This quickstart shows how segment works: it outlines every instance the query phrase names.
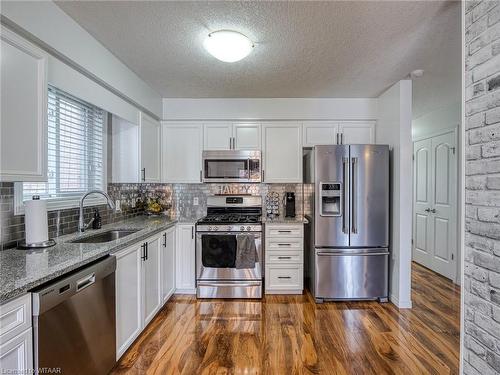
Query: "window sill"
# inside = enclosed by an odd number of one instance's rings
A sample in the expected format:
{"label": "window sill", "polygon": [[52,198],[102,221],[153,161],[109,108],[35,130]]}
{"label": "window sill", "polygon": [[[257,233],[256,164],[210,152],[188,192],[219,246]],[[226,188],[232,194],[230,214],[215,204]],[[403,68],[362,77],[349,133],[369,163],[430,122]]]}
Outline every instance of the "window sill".
{"label": "window sill", "polygon": [[[47,211],[54,211],[70,209],[79,208],[80,198],[69,198],[65,199],[59,198],[55,198],[51,199],[47,199]],[[94,206],[103,205],[107,204],[106,199],[103,197],[98,196],[94,197],[90,196],[85,199],[84,203],[84,207],[89,207]],[[25,208],[24,203],[22,197],[18,197],[15,193],[14,206],[14,215],[25,215]]]}

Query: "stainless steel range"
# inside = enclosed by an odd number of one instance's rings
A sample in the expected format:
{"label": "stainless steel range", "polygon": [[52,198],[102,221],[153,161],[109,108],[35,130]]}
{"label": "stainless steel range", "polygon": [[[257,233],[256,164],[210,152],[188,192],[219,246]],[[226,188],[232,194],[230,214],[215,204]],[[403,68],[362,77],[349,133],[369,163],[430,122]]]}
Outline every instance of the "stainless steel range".
{"label": "stainless steel range", "polygon": [[262,226],[261,222],[262,206],[261,196],[235,196],[220,195],[207,197],[207,216],[198,221],[196,227],[196,254],[197,298],[261,298],[262,294]]}

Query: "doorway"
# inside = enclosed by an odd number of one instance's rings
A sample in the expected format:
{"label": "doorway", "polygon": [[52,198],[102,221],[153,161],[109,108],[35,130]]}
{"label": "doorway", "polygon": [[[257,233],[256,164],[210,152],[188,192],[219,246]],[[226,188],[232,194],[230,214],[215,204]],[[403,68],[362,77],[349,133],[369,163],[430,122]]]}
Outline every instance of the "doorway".
{"label": "doorway", "polygon": [[413,141],[413,177],[414,181],[413,208],[413,234],[412,259],[416,262],[454,281],[457,279],[458,240],[457,235],[457,208],[458,204],[457,193],[458,182],[457,169],[458,154],[457,149],[457,129],[455,128]]}

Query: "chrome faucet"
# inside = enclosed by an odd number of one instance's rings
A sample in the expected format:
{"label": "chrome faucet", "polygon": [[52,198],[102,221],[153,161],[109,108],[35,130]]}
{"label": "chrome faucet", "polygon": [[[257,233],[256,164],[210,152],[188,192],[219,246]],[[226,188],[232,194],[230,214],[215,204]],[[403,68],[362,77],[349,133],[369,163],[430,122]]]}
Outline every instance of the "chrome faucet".
{"label": "chrome faucet", "polygon": [[89,195],[92,194],[100,194],[104,196],[110,209],[115,210],[115,205],[109,195],[105,192],[101,190],[90,190],[84,194],[80,200],[79,207],[79,221],[78,228],[79,232],[84,232],[93,221],[95,219],[91,219],[87,224],[84,223],[83,208],[84,199]]}

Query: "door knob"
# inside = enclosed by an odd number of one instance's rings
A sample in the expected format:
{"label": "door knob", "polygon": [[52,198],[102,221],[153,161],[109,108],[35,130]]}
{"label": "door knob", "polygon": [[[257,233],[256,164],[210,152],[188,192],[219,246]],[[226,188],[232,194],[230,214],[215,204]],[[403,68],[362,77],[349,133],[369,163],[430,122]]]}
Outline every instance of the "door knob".
{"label": "door knob", "polygon": [[430,212],[432,213],[436,213],[436,209],[431,209]]}
{"label": "door knob", "polygon": [[431,209],[429,208],[427,208],[423,211],[427,212],[431,212]]}

